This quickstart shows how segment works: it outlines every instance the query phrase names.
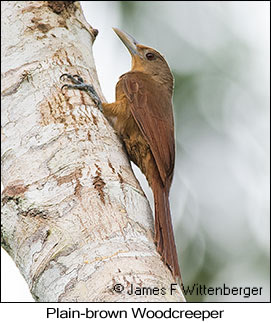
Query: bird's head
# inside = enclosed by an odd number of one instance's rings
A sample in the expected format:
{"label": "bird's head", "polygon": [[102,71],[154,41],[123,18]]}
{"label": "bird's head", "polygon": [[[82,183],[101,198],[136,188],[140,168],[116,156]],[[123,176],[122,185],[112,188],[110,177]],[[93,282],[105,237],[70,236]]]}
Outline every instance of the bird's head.
{"label": "bird's head", "polygon": [[173,85],[173,77],[169,67],[164,57],[159,52],[152,48],[144,45],[139,44],[131,35],[116,28],[112,28],[127,48],[132,56],[132,71],[139,71],[150,75],[157,81],[164,84],[168,84],[171,88]]}

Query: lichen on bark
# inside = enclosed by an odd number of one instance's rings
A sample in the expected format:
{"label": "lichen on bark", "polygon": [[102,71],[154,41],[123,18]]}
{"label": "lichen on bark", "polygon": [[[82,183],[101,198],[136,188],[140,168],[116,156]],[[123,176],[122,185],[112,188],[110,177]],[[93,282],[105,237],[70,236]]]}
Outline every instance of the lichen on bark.
{"label": "lichen on bark", "polygon": [[180,289],[175,295],[140,297],[111,292],[115,282],[122,282],[126,288],[132,283],[140,285],[169,285],[173,280],[169,269],[163,264],[153,242],[153,219],[149,204],[138,182],[134,176],[121,142],[108,122],[86,93],[70,90],[62,93],[59,78],[64,73],[79,74],[96,89],[99,95],[104,99],[100,89],[92,53],[92,44],[98,32],[85,21],[79,2],[69,1],[6,1],[2,5],[2,181],[4,188],[2,196],[2,245],[14,260],[26,281],[35,300],[47,302],[62,301],[179,301],[183,300]]}

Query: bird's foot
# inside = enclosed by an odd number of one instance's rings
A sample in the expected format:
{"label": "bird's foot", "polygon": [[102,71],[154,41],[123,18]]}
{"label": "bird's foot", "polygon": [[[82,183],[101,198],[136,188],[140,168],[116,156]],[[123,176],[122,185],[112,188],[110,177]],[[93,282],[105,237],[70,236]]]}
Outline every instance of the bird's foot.
{"label": "bird's foot", "polygon": [[66,88],[67,89],[76,89],[84,91],[89,94],[89,95],[95,103],[98,108],[103,113],[102,102],[97,93],[92,85],[84,83],[83,78],[78,75],[64,74],[63,73],[60,77],[60,80],[68,79],[73,83],[71,84],[65,84],[61,87],[61,91],[62,91]]}

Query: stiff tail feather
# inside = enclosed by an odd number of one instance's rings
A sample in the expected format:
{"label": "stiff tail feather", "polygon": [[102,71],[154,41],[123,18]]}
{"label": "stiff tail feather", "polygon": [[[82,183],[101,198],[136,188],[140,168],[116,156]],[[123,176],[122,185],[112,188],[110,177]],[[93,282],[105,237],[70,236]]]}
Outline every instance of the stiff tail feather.
{"label": "stiff tail feather", "polygon": [[179,280],[180,286],[182,283],[181,276],[178,261],[173,229],[172,224],[170,211],[169,198],[169,191],[164,187],[158,184],[153,187],[154,200],[155,202],[155,241],[157,246],[157,250],[161,255],[164,262],[169,268],[173,274],[174,278]]}

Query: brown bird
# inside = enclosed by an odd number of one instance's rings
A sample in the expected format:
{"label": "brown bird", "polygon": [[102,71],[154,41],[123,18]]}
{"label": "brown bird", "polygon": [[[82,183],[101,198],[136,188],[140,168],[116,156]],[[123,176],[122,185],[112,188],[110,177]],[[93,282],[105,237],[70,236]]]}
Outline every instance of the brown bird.
{"label": "brown bird", "polygon": [[117,28],[113,28],[116,33],[128,49],[132,57],[132,67],[131,71],[122,75],[116,86],[116,101],[112,103],[101,102],[94,88],[90,85],[85,84],[80,76],[76,75],[62,74],[71,80],[75,84],[71,85],[65,84],[63,87],[87,91],[100,109],[111,122],[114,128],[124,142],[129,157],[143,172],[153,192],[155,205],[155,241],[157,248],[164,262],[170,269],[175,279],[181,283],[181,279],[171,218],[169,200],[169,192],[173,176],[175,157],[174,123],[172,106],[173,84],[173,77],[167,62],[159,52],[149,47],[139,44],[133,37]]}

